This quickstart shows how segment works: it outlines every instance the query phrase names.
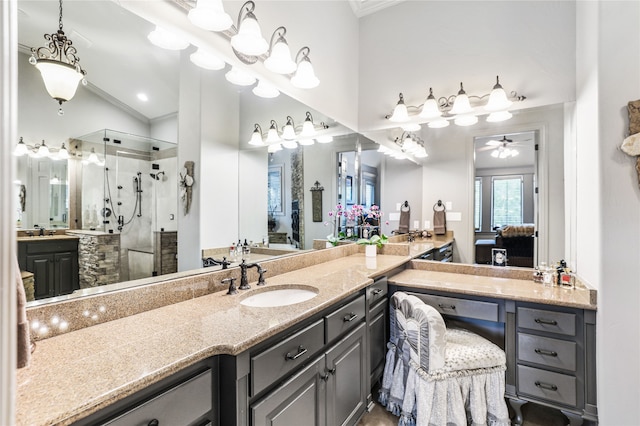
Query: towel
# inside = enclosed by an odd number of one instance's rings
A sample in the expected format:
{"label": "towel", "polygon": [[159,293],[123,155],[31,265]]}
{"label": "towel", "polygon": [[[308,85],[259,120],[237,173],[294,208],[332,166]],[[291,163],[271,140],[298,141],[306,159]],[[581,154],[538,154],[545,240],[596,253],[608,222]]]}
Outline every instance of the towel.
{"label": "towel", "polygon": [[410,215],[410,208],[409,204],[405,201],[405,202],[401,207],[400,212],[400,216],[398,232],[400,234],[404,234],[409,233]]}
{"label": "towel", "polygon": [[444,235],[446,232],[446,214],[444,210],[434,210],[433,222],[434,230],[435,235]]}
{"label": "towel", "polygon": [[26,311],[26,295],[18,263],[16,258],[15,268],[17,291],[17,362],[17,368],[27,367],[30,362],[30,353],[31,355],[29,326]]}

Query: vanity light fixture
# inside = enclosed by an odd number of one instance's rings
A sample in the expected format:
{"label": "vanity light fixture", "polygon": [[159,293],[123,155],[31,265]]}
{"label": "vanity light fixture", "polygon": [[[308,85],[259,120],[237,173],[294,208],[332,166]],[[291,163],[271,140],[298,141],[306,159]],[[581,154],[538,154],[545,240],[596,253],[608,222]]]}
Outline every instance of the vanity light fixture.
{"label": "vanity light fixture", "polygon": [[37,148],[35,155],[36,158],[41,158],[48,157],[50,156],[50,152],[47,146],[46,145],[44,140],[42,140],[42,142]]}
{"label": "vanity light fixture", "polygon": [[268,131],[267,136],[266,142],[269,143],[278,142],[282,139],[281,138],[278,131],[277,123],[273,120],[271,120],[270,123],[270,127]]}
{"label": "vanity light fixture", "polygon": [[234,66],[225,75],[226,79],[233,84],[241,86],[249,86],[255,84],[256,78],[242,70]]}
{"label": "vanity light fixture", "polygon": [[13,154],[16,156],[23,156],[29,153],[29,147],[24,143],[23,138],[24,137],[20,137],[19,141],[14,150]]}
{"label": "vanity light fixture", "polygon": [[200,28],[210,31],[224,31],[229,29],[233,24],[232,18],[224,10],[222,0],[197,0],[196,6],[188,12],[188,19],[195,25]]}
{"label": "vanity light fixture", "polygon": [[[265,67],[274,73],[283,74],[291,74],[296,70],[297,64],[292,59],[290,49],[286,40],[284,37],[286,34],[286,28],[283,26],[279,26],[274,32],[271,37],[269,53],[269,57],[264,62]],[[275,43],[273,42],[277,35]]]}
{"label": "vanity light fixture", "polygon": [[319,84],[319,80],[316,76],[309,58],[310,48],[305,46],[298,51],[295,61],[297,65],[297,69],[295,75],[291,78],[291,82],[295,87],[305,89],[316,88]]}
{"label": "vanity light fixture", "polygon": [[62,0],[59,0],[59,19],[57,32],[50,34],[45,34],[46,45],[38,48],[31,48],[32,55],[29,60],[41,73],[46,89],[50,96],[58,102],[60,106],[58,114],[63,116],[62,103],[71,100],[77,91],[78,83],[82,80],[83,85],[87,84],[85,77],[86,71],[80,66],[76,48],[72,45],[72,41],[67,38],[63,30],[63,15]]}
{"label": "vanity light fixture", "polygon": [[[267,52],[269,48],[267,41],[262,37],[261,30],[256,17],[253,12],[255,8],[255,3],[250,0],[243,4],[238,15],[238,32],[231,39],[231,44],[234,49],[242,54],[252,56],[258,56]],[[243,11],[245,12],[243,18]]]}
{"label": "vanity light fixture", "polygon": [[53,160],[65,160],[70,158],[69,153],[64,143],[62,145],[59,149],[53,148],[50,149],[43,139],[42,144],[37,144],[34,146],[28,145],[24,142],[23,137],[20,137],[19,141],[14,149],[13,154],[16,156],[21,156],[28,155],[33,158],[45,158],[47,157]]}
{"label": "vanity light fixture", "polygon": [[297,141],[293,140],[286,140],[282,142],[282,146],[285,148],[289,149],[293,149],[297,148],[298,144]]}
{"label": "vanity light fixture", "polygon": [[68,160],[70,156],[69,155],[68,150],[67,150],[64,142],[63,142],[61,147],[57,153],[57,154],[54,159],[59,160]]}
{"label": "vanity light fixture", "polygon": [[91,148],[91,150],[90,154],[87,159],[82,161],[84,165],[85,164],[94,164],[100,166],[104,166],[104,162],[100,160],[95,152],[95,148]]}
{"label": "vanity light fixture", "polygon": [[[294,128],[294,124],[293,120],[291,116],[287,116],[286,119],[286,123],[282,131],[282,138],[285,140],[292,140],[296,138],[296,136]],[[286,145],[283,146],[287,147]]]}
{"label": "vanity light fixture", "polygon": [[268,153],[274,153],[279,151],[282,150],[282,146],[278,143],[273,144],[269,145],[268,146],[268,150],[267,148]]}
{"label": "vanity light fixture", "polygon": [[381,145],[378,151],[390,156],[401,159],[409,158],[408,154],[416,158],[426,158],[428,155],[424,146],[424,141],[413,133],[404,131],[400,137],[396,137],[393,141],[397,149],[392,149]]}
{"label": "vanity light fixture", "polygon": [[206,51],[201,48],[198,48],[197,51],[192,53],[190,57],[191,62],[201,68],[208,70],[220,70],[226,67],[226,62],[221,59],[217,56]]}
{"label": "vanity light fixture", "polygon": [[54,177],[50,179],[49,183],[52,185],[56,184],[60,184],[60,179],[56,176],[58,175],[54,175]]}
{"label": "vanity light fixture", "polygon": [[188,47],[190,43],[173,33],[162,27],[156,25],[155,29],[149,33],[147,37],[151,43],[158,47],[169,50],[182,50]]}
{"label": "vanity light fixture", "polygon": [[[519,95],[513,90],[508,96],[499,81],[499,76],[496,76],[496,82],[491,92],[481,96],[468,96],[461,81],[458,93],[447,97],[436,98],[433,94],[433,89],[429,88],[429,95],[423,104],[418,106],[405,105],[403,97],[400,93],[400,98],[391,115],[385,116],[389,121],[403,123],[412,119],[408,111],[421,110],[417,115],[422,119],[427,121],[430,128],[441,128],[449,125],[449,120],[453,120],[455,124],[462,126],[469,126],[478,122],[478,107],[482,106],[482,110],[490,113],[485,120],[489,122],[497,122],[507,120],[513,116],[507,109],[512,106],[514,101],[524,101],[527,97]],[[409,127],[403,126],[403,130],[407,131]],[[486,105],[483,101],[488,98]]]}
{"label": "vanity light fixture", "polygon": [[311,113],[307,110],[305,121],[304,121],[300,135],[304,137],[314,136],[316,132]]}
{"label": "vanity light fixture", "polygon": [[262,130],[259,124],[255,123],[257,124],[254,124],[254,130],[250,139],[249,144],[255,146],[263,146],[264,144],[262,137]]}
{"label": "vanity light fixture", "polygon": [[255,95],[264,98],[274,98],[279,96],[280,92],[277,88],[263,79],[262,79],[258,81],[258,84],[251,90]]}
{"label": "vanity light fixture", "polygon": [[394,108],[393,113],[390,117],[388,117],[389,121],[396,122],[405,122],[409,121],[408,111],[406,106],[404,102],[404,98],[402,93],[399,93],[399,100]]}

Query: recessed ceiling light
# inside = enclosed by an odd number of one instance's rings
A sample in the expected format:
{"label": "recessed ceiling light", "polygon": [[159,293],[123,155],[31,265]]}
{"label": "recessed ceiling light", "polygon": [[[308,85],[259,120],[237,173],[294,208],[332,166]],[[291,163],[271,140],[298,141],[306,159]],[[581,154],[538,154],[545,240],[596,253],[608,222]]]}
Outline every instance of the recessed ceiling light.
{"label": "recessed ceiling light", "polygon": [[144,93],[138,93],[137,96],[138,99],[143,102],[147,102],[149,100],[147,95]]}

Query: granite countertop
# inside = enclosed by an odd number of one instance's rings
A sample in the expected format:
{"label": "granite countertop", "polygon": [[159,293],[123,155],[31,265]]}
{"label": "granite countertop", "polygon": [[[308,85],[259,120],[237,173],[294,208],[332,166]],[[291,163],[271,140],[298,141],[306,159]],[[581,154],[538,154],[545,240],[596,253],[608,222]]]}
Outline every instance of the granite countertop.
{"label": "granite countertop", "polygon": [[25,241],[34,242],[46,241],[59,240],[79,240],[79,236],[67,235],[58,234],[52,235],[48,235],[40,236],[35,233],[33,237],[30,236],[18,237],[15,239],[19,242]]}
{"label": "granite countertop", "polygon": [[[382,275],[408,262],[409,256],[380,255],[372,259],[358,254],[267,278],[267,287],[256,288],[231,296],[222,291],[39,341],[28,368],[17,370],[17,425],[67,425],[148,386],[192,364],[217,354],[238,354],[371,284],[373,277]],[[258,291],[267,291],[271,288],[292,285],[312,286],[318,289],[318,295],[311,300],[293,305],[270,308],[247,307],[239,304],[240,300]]]}
{"label": "granite countertop", "polygon": [[567,289],[555,286],[545,286],[532,280],[526,280],[473,275],[413,269],[406,269],[390,278],[389,282],[401,286],[471,295],[497,298],[578,308],[592,310],[596,310],[596,291],[583,287],[577,287],[573,289]]}

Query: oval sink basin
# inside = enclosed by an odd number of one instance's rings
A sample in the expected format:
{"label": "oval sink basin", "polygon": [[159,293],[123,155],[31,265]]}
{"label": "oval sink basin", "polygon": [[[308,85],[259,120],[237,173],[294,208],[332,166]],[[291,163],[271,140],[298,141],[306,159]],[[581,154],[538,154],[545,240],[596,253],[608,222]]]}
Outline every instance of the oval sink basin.
{"label": "oval sink basin", "polygon": [[300,303],[311,299],[319,293],[308,289],[296,288],[281,288],[261,292],[250,296],[242,300],[240,303],[245,306],[256,307],[272,307],[285,306]]}

